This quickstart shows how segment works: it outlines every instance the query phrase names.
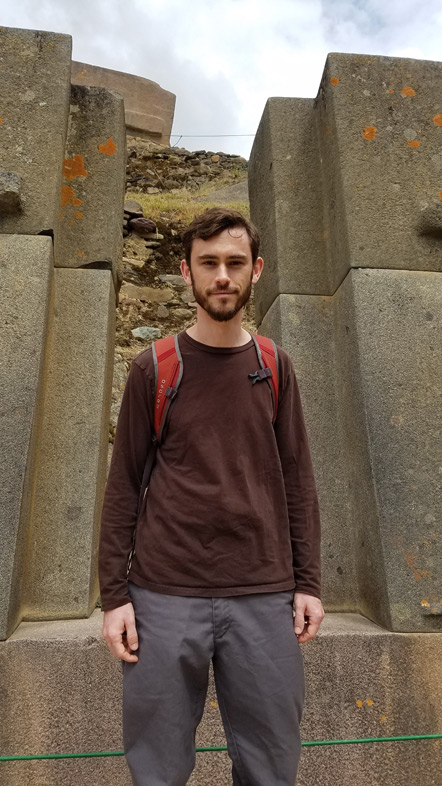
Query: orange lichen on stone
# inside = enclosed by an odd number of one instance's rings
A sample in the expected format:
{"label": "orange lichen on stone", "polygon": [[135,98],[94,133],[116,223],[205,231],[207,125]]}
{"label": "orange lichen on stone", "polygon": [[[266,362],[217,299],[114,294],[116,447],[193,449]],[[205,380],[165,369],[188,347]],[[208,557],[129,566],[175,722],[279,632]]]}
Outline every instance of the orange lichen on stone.
{"label": "orange lichen on stone", "polygon": [[3,121],[1,117],[0,119],[0,123],[4,122]]}
{"label": "orange lichen on stone", "polygon": [[419,147],[421,143],[419,141],[415,140],[409,140],[408,142],[408,146],[412,148],[417,148]]}
{"label": "orange lichen on stone", "polygon": [[430,603],[428,599],[423,599],[420,603],[421,606],[424,607],[430,607]]}
{"label": "orange lichen on stone", "polygon": [[75,179],[80,176],[86,177],[88,173],[84,168],[84,161],[83,156],[79,155],[75,155],[70,159],[65,159],[63,166],[63,175],[66,180],[71,181]]}
{"label": "orange lichen on stone", "polygon": [[64,185],[61,189],[61,206],[65,206],[69,204],[74,197],[74,191],[72,187]]}
{"label": "orange lichen on stone", "polygon": [[373,706],[373,701],[371,699],[367,699],[366,702],[367,705],[369,706]]}
{"label": "orange lichen on stone", "polygon": [[439,194],[440,199],[442,199],[442,191],[440,191]]}
{"label": "orange lichen on stone", "polygon": [[80,257],[80,258],[84,256],[84,252],[82,251],[78,251],[78,257]]}
{"label": "orange lichen on stone", "polygon": [[380,722],[385,722],[387,719],[385,715],[382,715],[380,718]]}
{"label": "orange lichen on stone", "polygon": [[433,117],[433,121],[436,125],[441,126],[442,126],[442,114],[437,114]]}
{"label": "orange lichen on stone", "polygon": [[432,578],[432,574],[424,570],[417,569],[415,565],[415,556],[413,552],[409,551],[406,555],[406,559],[409,566],[413,572],[414,577],[418,582],[423,578]]}
{"label": "orange lichen on stone", "polygon": [[105,154],[109,156],[115,154],[117,147],[117,145],[113,142],[112,137],[110,137],[105,144],[102,144],[98,146],[99,152]]}
{"label": "orange lichen on stone", "polygon": [[391,94],[395,93],[394,92],[394,89],[392,88],[391,88],[387,91]]}
{"label": "orange lichen on stone", "polygon": [[82,219],[83,217],[83,213],[81,212],[76,212],[75,214],[75,218],[78,219]]}
{"label": "orange lichen on stone", "polygon": [[364,131],[361,134],[365,140],[369,141],[374,139],[376,136],[376,131],[377,131],[376,127],[372,126],[366,126],[368,127],[364,127]]}
{"label": "orange lichen on stone", "polygon": [[360,708],[362,708],[363,704],[363,701],[359,700],[356,700],[356,705]]}
{"label": "orange lichen on stone", "polygon": [[401,94],[407,97],[413,97],[416,95],[415,91],[412,87],[408,86],[402,87]]}
{"label": "orange lichen on stone", "polygon": [[75,206],[80,206],[82,204],[82,200],[76,197],[72,199],[72,204]]}
{"label": "orange lichen on stone", "polygon": [[330,83],[335,86],[338,84],[339,84],[339,78],[335,77],[333,77],[330,79]]}
{"label": "orange lichen on stone", "polygon": [[330,134],[330,130],[331,131],[330,127],[327,127],[327,134]]}

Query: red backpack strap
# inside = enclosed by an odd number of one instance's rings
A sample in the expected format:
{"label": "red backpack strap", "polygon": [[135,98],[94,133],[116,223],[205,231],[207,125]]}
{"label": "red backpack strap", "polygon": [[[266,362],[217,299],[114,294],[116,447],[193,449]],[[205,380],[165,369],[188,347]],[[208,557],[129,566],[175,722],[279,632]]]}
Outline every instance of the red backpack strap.
{"label": "red backpack strap", "polygon": [[152,349],[155,372],[154,428],[158,444],[161,441],[168,411],[176,395],[183,373],[183,363],[177,336],[170,336],[156,341],[152,345]]}
{"label": "red backpack strap", "polygon": [[275,422],[278,408],[279,384],[279,367],[277,347],[273,340],[263,336],[255,334],[250,334],[254,342],[260,366],[260,370],[248,376],[253,379],[253,384],[259,381],[266,380],[272,394],[273,410],[273,423]]}

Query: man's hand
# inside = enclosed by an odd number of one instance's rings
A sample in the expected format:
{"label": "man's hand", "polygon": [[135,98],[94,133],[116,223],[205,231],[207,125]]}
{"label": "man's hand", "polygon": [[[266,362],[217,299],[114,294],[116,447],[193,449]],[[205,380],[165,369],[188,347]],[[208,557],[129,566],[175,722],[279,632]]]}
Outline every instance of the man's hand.
{"label": "man's hand", "polygon": [[135,622],[135,616],[132,603],[128,603],[124,605],[112,610],[104,612],[102,635],[106,641],[110,651],[116,658],[129,662],[137,662],[138,658],[134,651],[138,649],[138,639]]}
{"label": "man's hand", "polygon": [[301,593],[295,592],[294,599],[294,609],[295,613],[294,624],[294,630],[299,643],[304,643],[314,638],[318,631],[321,623],[324,617],[324,610],[321,601],[316,597]]}

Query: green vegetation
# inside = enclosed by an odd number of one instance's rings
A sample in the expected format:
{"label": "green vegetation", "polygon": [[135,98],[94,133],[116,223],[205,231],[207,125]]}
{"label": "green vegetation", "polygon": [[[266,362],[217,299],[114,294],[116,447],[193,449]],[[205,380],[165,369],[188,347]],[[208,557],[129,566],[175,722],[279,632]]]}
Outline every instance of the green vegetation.
{"label": "green vegetation", "polygon": [[[206,201],[196,201],[194,193],[191,195],[185,188],[178,192],[172,193],[167,192],[155,194],[146,194],[131,192],[126,192],[126,200],[133,199],[137,201],[142,205],[145,216],[150,218],[156,222],[168,218],[180,223],[187,224],[198,214],[211,207],[216,206],[217,203]],[[233,209],[238,210],[248,217],[250,217],[249,204],[241,202],[232,202],[224,206]],[[210,191],[203,189],[195,194],[200,197],[201,196],[210,195]]]}

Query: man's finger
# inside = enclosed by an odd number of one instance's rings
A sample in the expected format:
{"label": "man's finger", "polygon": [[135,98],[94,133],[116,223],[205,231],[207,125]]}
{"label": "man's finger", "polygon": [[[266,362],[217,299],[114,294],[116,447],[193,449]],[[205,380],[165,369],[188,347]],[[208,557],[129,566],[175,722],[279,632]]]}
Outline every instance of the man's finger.
{"label": "man's finger", "polygon": [[320,619],[309,619],[306,626],[304,630],[301,634],[298,639],[299,643],[304,643],[314,638],[319,630],[320,624]]}
{"label": "man's finger", "polygon": [[135,621],[132,621],[127,624],[126,640],[130,650],[134,651],[138,649],[138,637],[136,628]]}
{"label": "man's finger", "polygon": [[296,635],[300,635],[304,631],[305,623],[305,611],[304,607],[295,607],[295,613],[294,628]]}
{"label": "man's finger", "polygon": [[139,659],[136,655],[130,652],[123,642],[121,635],[117,635],[111,639],[108,639],[108,646],[112,654],[116,658],[130,662],[135,662]]}

